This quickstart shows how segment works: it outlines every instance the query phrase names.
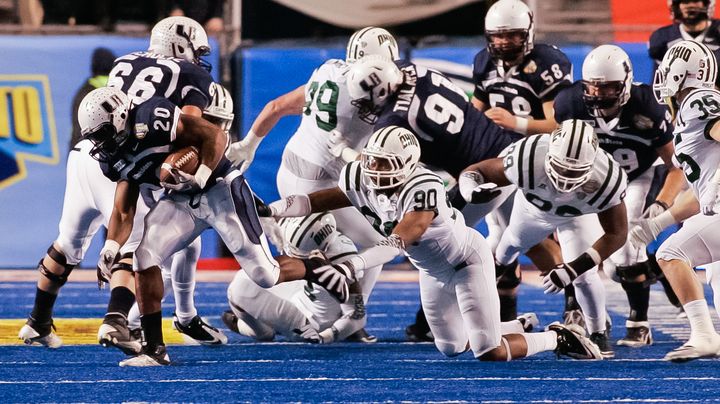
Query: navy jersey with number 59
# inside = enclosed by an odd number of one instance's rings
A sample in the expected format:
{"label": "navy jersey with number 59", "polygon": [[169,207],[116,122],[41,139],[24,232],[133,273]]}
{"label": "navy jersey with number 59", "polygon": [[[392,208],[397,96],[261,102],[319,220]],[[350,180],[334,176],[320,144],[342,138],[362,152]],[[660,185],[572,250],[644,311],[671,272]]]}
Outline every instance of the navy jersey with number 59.
{"label": "navy jersey with number 59", "polygon": [[440,72],[407,62],[397,62],[405,77],[404,81],[397,92],[383,109],[375,126],[375,131],[391,125],[403,127],[413,132],[418,138],[421,148],[421,161],[443,169],[455,177],[467,166],[498,155],[505,147],[523,136],[503,129],[495,124],[469,102],[465,93]]}
{"label": "navy jersey with number 59", "polygon": [[583,100],[583,86],[581,82],[576,82],[573,86],[560,92],[556,98],[554,104],[556,121],[561,122],[568,119],[580,119],[594,127],[599,140],[600,147],[611,155],[627,173],[630,182],[648,170],[659,157],[656,149],[671,141],[673,128],[667,108],[657,103],[654,97],[651,87],[645,84],[633,83],[628,102],[623,106],[619,117],[608,122],[600,118],[595,118],[589,115]]}
{"label": "navy jersey with number 59", "polygon": [[517,116],[542,120],[546,119],[542,104],[547,101],[552,101],[560,90],[572,84],[572,65],[564,53],[556,47],[538,43],[519,65],[504,70],[491,58],[487,49],[481,50],[475,57],[473,68],[473,81],[475,85],[474,97],[481,101],[488,107],[500,107]]}
{"label": "navy jersey with number 59", "polygon": [[212,99],[210,87],[213,80],[209,73],[201,67],[185,60],[177,59],[146,52],[136,52],[121,57],[115,60],[114,66],[109,75],[108,86],[119,88],[127,94],[134,106],[138,105],[152,97],[164,97],[181,108],[187,105],[196,106],[202,110],[208,106]]}
{"label": "navy jersey with number 59", "polygon": [[158,172],[161,165],[171,151],[171,144],[175,139],[175,132],[181,113],[179,108],[169,100],[159,97],[154,97],[132,109],[131,109],[126,128],[128,132],[128,138],[123,144],[113,161],[101,162],[101,167],[106,177],[113,181],[126,180],[138,184],[147,184],[159,186]]}

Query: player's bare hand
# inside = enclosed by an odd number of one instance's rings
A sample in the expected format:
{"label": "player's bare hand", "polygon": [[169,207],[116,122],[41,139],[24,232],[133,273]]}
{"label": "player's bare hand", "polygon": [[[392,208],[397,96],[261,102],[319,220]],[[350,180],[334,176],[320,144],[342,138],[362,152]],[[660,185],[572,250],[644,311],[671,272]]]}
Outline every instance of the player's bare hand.
{"label": "player's bare hand", "polygon": [[330,154],[337,158],[340,158],[344,149],[348,148],[348,145],[344,137],[340,132],[336,130],[332,130],[329,135],[327,144],[328,150]]}
{"label": "player's bare hand", "polygon": [[485,112],[486,116],[491,119],[494,123],[503,128],[511,130],[515,128],[516,121],[514,116],[508,111],[502,108],[496,107],[492,107]]}

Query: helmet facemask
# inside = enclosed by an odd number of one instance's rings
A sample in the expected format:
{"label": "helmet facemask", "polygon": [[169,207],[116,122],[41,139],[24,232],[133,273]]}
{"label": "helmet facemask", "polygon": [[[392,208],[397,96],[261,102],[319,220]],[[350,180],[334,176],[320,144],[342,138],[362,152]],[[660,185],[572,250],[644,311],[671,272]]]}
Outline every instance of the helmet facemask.
{"label": "helmet facemask", "polygon": [[382,190],[392,189],[402,185],[414,169],[414,165],[409,166],[401,160],[401,156],[370,148],[364,148],[361,154],[361,163],[363,182],[369,189]]}
{"label": "helmet facemask", "polygon": [[579,161],[569,158],[559,159],[549,154],[546,157],[545,167],[547,175],[554,186],[559,192],[567,193],[576,189],[588,181],[592,173],[592,164],[586,165],[581,165]]}
{"label": "helmet facemask", "polygon": [[508,29],[504,30],[487,31],[486,34],[488,50],[491,56],[495,59],[501,60],[508,64],[515,64],[519,63],[528,51],[528,47],[529,29]]}
{"label": "helmet facemask", "polygon": [[99,162],[107,162],[112,161],[119,152],[122,145],[124,144],[128,137],[128,133],[124,130],[118,132],[115,127],[110,121],[102,125],[98,128],[90,133],[84,135],[84,137],[90,140],[93,144],[93,146],[89,152],[89,155]]}
{"label": "helmet facemask", "polygon": [[627,102],[626,91],[626,84],[622,81],[604,81],[582,80],[583,90],[583,99],[589,114],[594,117],[603,118],[612,118],[618,115],[622,106]]}
{"label": "helmet facemask", "polygon": [[[206,56],[210,54],[211,51],[209,47],[205,46],[201,46],[195,49],[194,45],[189,35],[184,31],[184,27],[181,25],[176,25],[176,31],[177,35],[187,40],[187,45],[193,54],[193,58],[192,62],[197,65],[198,65],[210,73],[212,70],[212,65],[201,57]],[[185,50],[179,49],[177,53],[183,54]],[[177,44],[172,46],[178,46]]]}
{"label": "helmet facemask", "polygon": [[[674,20],[686,25],[693,26],[710,18],[709,13],[709,0],[672,0],[671,7],[672,16]],[[686,3],[702,3],[702,6],[693,5],[691,6],[681,6]]]}

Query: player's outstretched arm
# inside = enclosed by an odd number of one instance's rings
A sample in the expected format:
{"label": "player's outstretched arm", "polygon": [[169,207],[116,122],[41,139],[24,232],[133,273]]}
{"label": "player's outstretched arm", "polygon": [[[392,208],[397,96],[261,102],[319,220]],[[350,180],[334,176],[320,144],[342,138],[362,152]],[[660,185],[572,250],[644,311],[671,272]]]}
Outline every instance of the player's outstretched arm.
{"label": "player's outstretched arm", "polygon": [[700,212],[700,205],[691,189],[687,189],[677,197],[674,204],[667,210],[654,217],[646,218],[641,219],[629,232],[628,239],[635,248],[643,249],[656,238],[664,230],[671,225],[679,223]]}
{"label": "player's outstretched arm", "polygon": [[103,282],[109,282],[111,275],[111,268],[119,251],[121,246],[128,240],[132,231],[136,208],[137,201],[139,197],[139,185],[122,180],[117,183],[115,192],[113,210],[110,217],[108,225],[106,241],[101,251],[98,263],[98,278],[99,286]]}
{"label": "player's outstretched arm", "polygon": [[511,184],[504,171],[503,159],[499,158],[494,158],[471,165],[460,174],[458,181],[459,185],[459,190],[466,202],[478,204],[479,203],[486,203],[498,196],[501,192],[497,187]]}
{"label": "player's outstretched arm", "polygon": [[508,111],[503,108],[497,107],[493,107],[485,111],[486,116],[498,125],[506,129],[525,135],[531,135],[541,133],[549,133],[556,129],[558,125],[554,118],[554,114],[553,101],[547,101],[542,104],[546,119],[536,119],[517,116]]}
{"label": "player's outstretched arm", "polygon": [[624,245],[628,235],[626,206],[623,201],[609,209],[598,213],[600,223],[605,232],[592,246],[573,261],[559,264],[548,273],[543,279],[543,286],[546,293],[558,293],[574,281],[577,277],[595,267]]}
{"label": "player's outstretched arm", "polygon": [[352,206],[351,202],[343,192],[337,187],[314,192],[308,195],[300,194],[292,195],[269,204],[266,212],[259,212],[260,216],[265,216],[267,215],[278,218],[283,217],[297,217],[306,216],[312,213],[324,212]]}
{"label": "player's outstretched arm", "polygon": [[643,217],[647,218],[651,218],[660,214],[671,206],[679,194],[688,186],[685,180],[683,171],[679,168],[674,166],[672,160],[674,149],[672,142],[669,142],[655,150],[662,159],[668,169],[668,174],[662,188],[658,194],[654,203],[645,210]]}
{"label": "player's outstretched arm", "polygon": [[289,115],[296,115],[301,114],[305,103],[304,85],[294,90],[279,97],[267,103],[252,125],[250,130],[243,139],[230,145],[226,153],[227,158],[244,173],[248,169],[252,162],[256,151],[261,141],[272,129],[282,117]]}
{"label": "player's outstretched arm", "polygon": [[200,151],[200,164],[197,171],[193,177],[200,189],[204,188],[212,172],[217,166],[224,154],[224,151],[227,144],[227,136],[223,130],[202,118],[185,115],[181,115],[176,131],[176,144],[184,146],[196,146]]}

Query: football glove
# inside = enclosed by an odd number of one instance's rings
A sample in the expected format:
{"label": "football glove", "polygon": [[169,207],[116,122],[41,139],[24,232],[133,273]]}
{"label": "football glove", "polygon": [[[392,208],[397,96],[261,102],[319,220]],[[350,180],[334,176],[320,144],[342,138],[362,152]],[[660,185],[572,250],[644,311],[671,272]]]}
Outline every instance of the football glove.
{"label": "football glove", "polygon": [[484,183],[484,178],[478,171],[466,171],[461,174],[459,178],[459,187],[460,193],[466,202],[475,204],[488,203],[499,195],[500,195],[501,191],[497,185],[493,183]]}
{"label": "football glove", "polygon": [[234,166],[237,166],[240,172],[243,173],[249,168],[253,161],[255,153],[259,145],[263,138],[258,136],[251,130],[243,139],[230,145],[225,154],[228,159],[232,162]]}
{"label": "football glove", "polygon": [[655,217],[666,211],[669,207],[668,205],[661,201],[656,200],[649,206],[645,210],[642,215],[642,219],[650,219]]}
{"label": "football glove", "polygon": [[573,280],[577,278],[577,274],[575,270],[566,263],[561,263],[551,270],[543,279],[544,294],[555,294],[563,291],[565,287],[572,283]]}
{"label": "football glove", "polygon": [[309,322],[303,326],[299,329],[294,329],[293,332],[295,333],[306,342],[318,344],[326,344],[334,342],[334,333],[332,328],[329,328],[320,332],[311,326]]}
{"label": "football glove", "polygon": [[327,147],[330,154],[337,158],[341,157],[344,149],[349,147],[343,136],[338,130],[332,130],[329,135],[328,140]]}
{"label": "football glove", "polygon": [[175,183],[161,182],[160,185],[168,190],[172,190],[178,192],[188,192],[195,191],[200,189],[200,187],[196,181],[195,176],[173,168],[171,172],[175,180]]}
{"label": "football glove", "polygon": [[98,281],[98,288],[100,289],[104,288],[105,284],[110,282],[112,274],[112,266],[116,259],[117,259],[120,246],[115,240],[107,239],[100,253],[100,257],[97,265],[97,269],[96,273]]}

